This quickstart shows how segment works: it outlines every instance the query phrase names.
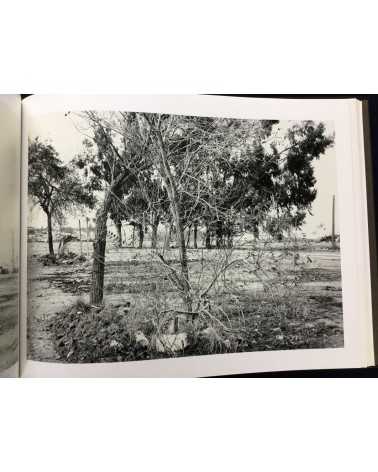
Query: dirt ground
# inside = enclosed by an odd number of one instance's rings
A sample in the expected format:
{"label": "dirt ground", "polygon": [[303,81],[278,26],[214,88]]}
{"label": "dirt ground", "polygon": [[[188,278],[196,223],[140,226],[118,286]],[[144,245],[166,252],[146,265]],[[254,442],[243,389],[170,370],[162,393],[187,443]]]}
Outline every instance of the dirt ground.
{"label": "dirt ground", "polygon": [[[233,258],[241,260],[228,271],[227,276],[215,289],[214,302],[220,301],[226,311],[232,313],[236,305],[243,306],[243,316],[253,318],[257,339],[262,338],[248,346],[248,350],[263,350],[280,349],[281,329],[289,329],[291,346],[286,343],[281,348],[343,347],[343,332],[340,253],[323,244],[300,250],[300,261],[304,261],[299,272],[301,280],[301,314],[288,321],[285,327],[272,327],[262,320],[261,309],[266,299],[264,280],[254,277],[252,266],[247,264],[248,247],[234,250]],[[44,266],[37,258],[46,253],[46,243],[29,242],[29,262],[28,357],[35,360],[64,362],[55,347],[49,326],[56,315],[66,310],[80,298],[88,302],[91,262]],[[105,291],[105,303],[116,307],[131,306],[135,314],[147,312],[159,296],[164,298],[160,303],[171,306],[177,302],[177,296],[166,277],[162,276],[162,268],[149,249],[117,248],[110,246],[106,256]],[[190,249],[188,253],[193,286],[198,288],[207,286],[217,266],[217,250]],[[282,251],[278,250],[271,254],[261,252],[266,265],[274,265],[267,276],[272,275]],[[283,257],[280,263],[284,271],[290,272],[295,264],[290,257]],[[305,329],[310,341],[305,345],[298,342]],[[174,248],[165,255],[170,260],[177,260]],[[79,243],[71,243],[69,250],[80,253]]]}
{"label": "dirt ground", "polygon": [[18,352],[18,277],[14,274],[10,274],[8,275],[0,275],[0,377],[6,369],[8,369],[17,362]]}

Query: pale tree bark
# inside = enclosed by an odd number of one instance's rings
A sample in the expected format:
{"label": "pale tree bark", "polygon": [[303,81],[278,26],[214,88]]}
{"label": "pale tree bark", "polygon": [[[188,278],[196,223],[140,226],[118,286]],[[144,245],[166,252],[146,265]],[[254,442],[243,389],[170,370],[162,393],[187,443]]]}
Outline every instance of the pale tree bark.
{"label": "pale tree bark", "polygon": [[[175,227],[176,240],[179,253],[179,257],[181,269],[180,291],[184,306],[188,312],[192,312],[192,297],[189,276],[188,262],[185,237],[184,228],[177,187],[176,185],[175,178],[172,174],[168,161],[167,154],[160,129],[153,129],[154,133],[157,139],[158,150],[159,150],[158,156],[159,171],[167,191],[173,223]],[[148,120],[147,121],[150,127],[153,127]]]}
{"label": "pale tree bark", "polygon": [[133,224],[132,227],[132,246],[134,249],[135,245],[135,224]]}
{"label": "pale tree bark", "polygon": [[120,248],[122,248],[122,223],[119,221],[115,223],[116,228],[117,232],[117,246]]}
{"label": "pale tree bark", "polygon": [[187,230],[187,238],[186,245],[188,249],[190,245],[190,243],[191,229],[191,225],[190,224]]}
{"label": "pale tree bark", "polygon": [[[164,245],[164,249],[167,250],[170,248],[171,235],[172,231],[172,224],[170,223],[167,225],[166,226],[165,238]],[[167,228],[168,225],[168,230]]]}
{"label": "pale tree bark", "polygon": [[187,252],[186,248],[184,230],[178,206],[175,201],[175,195],[173,198],[174,203],[172,211],[174,219],[176,230],[176,236],[177,244],[179,252],[179,256],[181,267],[183,300],[186,308],[188,312],[192,312],[192,297],[190,291],[190,286],[188,264]]}

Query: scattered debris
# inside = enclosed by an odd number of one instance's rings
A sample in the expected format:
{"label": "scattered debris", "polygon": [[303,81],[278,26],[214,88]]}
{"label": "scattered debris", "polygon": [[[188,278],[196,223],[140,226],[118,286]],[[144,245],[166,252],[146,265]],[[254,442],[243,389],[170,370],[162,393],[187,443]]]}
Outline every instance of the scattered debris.
{"label": "scattered debris", "polygon": [[36,259],[40,262],[45,266],[56,265],[57,263],[56,257],[52,255],[49,254],[45,254],[47,255],[40,256]]}
{"label": "scattered debris", "polygon": [[47,254],[37,257],[37,260],[45,266],[56,265],[72,265],[76,263],[82,263],[87,261],[87,257],[72,252],[64,253],[58,256]]}
{"label": "scattered debris", "polygon": [[118,340],[112,339],[114,340],[111,340],[110,344],[110,348],[116,348],[116,349],[124,347],[122,345],[122,344],[117,341]]}
{"label": "scattered debris", "polygon": [[[208,308],[209,316],[198,317],[198,323],[190,323],[181,313],[167,314],[168,308],[178,306],[174,287],[158,273],[159,267],[148,259],[135,260],[109,260],[106,265],[105,308],[79,304],[50,317],[41,297],[45,297],[47,290],[59,289],[60,297],[64,293],[78,296],[89,292],[91,284],[90,271],[90,260],[73,253],[67,253],[61,258],[38,256],[31,261],[39,269],[35,279],[43,289],[34,292],[35,302],[46,311],[38,313],[38,323],[46,316],[47,320],[43,325],[44,340],[52,346],[61,362],[114,362],[233,352],[339,347],[343,346],[340,276],[336,264],[324,250],[322,254],[327,262],[325,267],[319,268],[316,254],[312,255],[313,267],[304,266],[295,273],[305,285],[302,292],[295,288],[298,299],[280,295],[285,285],[273,285],[280,296],[272,301],[270,292],[264,293],[252,277],[249,285],[244,284],[246,277],[242,274],[240,288],[229,287],[218,295],[213,295]],[[297,280],[289,274],[289,289]],[[37,262],[46,264],[46,269],[38,266]],[[41,345],[35,336],[33,342]],[[150,303],[152,295],[156,304]]]}
{"label": "scattered debris", "polygon": [[161,335],[155,338],[155,348],[157,352],[164,353],[170,353],[174,352],[183,351],[189,344],[188,337],[187,333],[178,333],[176,334],[169,334]]}
{"label": "scattered debris", "polygon": [[140,349],[146,349],[148,348],[150,343],[149,342],[147,338],[143,333],[143,332],[140,331],[136,333],[135,338],[136,347]]}

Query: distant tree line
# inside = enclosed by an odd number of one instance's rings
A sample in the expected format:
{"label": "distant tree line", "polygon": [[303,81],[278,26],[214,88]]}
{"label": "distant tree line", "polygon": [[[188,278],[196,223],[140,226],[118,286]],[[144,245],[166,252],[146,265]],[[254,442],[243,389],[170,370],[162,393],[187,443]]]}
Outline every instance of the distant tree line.
{"label": "distant tree line", "polygon": [[[82,152],[68,165],[63,165],[52,145],[36,139],[29,144],[29,192],[46,214],[49,231],[49,251],[53,254],[51,221],[77,204],[94,208],[97,196],[102,195],[97,207],[93,260],[91,302],[99,306],[103,300],[107,222],[110,217],[117,229],[118,244],[122,246],[122,225],[124,221],[133,225],[138,235],[139,247],[143,247],[145,231],[151,231],[151,248],[156,250],[157,256],[170,272],[172,280],[179,289],[185,310],[192,313],[193,305],[187,251],[190,239],[195,249],[199,246],[199,228],[204,234],[205,248],[232,248],[237,233],[251,231],[257,238],[262,230],[279,238],[292,228],[300,228],[316,196],[316,182],[313,163],[333,144],[333,137],[327,135],[324,124],[310,121],[294,123],[282,132],[278,121],[243,120],[125,112],[101,112],[88,111],[78,114],[67,114],[78,126],[86,129]],[[166,243],[173,236],[179,255],[180,270],[172,269],[157,244],[158,229],[163,223],[167,229]]]}

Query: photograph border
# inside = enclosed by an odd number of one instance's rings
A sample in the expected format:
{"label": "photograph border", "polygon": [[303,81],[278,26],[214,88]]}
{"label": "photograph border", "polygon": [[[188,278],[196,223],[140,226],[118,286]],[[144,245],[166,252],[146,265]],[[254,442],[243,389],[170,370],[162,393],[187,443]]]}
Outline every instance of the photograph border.
{"label": "photograph border", "polygon": [[[93,377],[143,376],[164,377],[202,376],[298,369],[324,369],[340,367],[359,367],[370,364],[372,357],[372,342],[370,338],[371,308],[370,296],[367,292],[365,283],[370,288],[365,171],[363,158],[362,107],[357,100],[303,100],[255,99],[209,96],[142,95],[124,96],[110,96],[35,96],[23,101],[23,231],[26,232],[27,200],[27,137],[28,121],[42,114],[61,111],[90,109],[139,111],[197,116],[216,116],[245,119],[264,119],[334,121],[336,132],[336,150],[339,198],[342,203],[340,207],[341,259],[343,287],[344,347],[332,349],[304,349],[288,351],[273,351],[212,355],[156,360],[94,364],[71,364],[49,363],[26,360],[26,233],[22,237],[23,247],[22,251],[23,271],[22,275],[21,346],[22,376],[66,376]],[[360,232],[350,230],[359,226]]]}

